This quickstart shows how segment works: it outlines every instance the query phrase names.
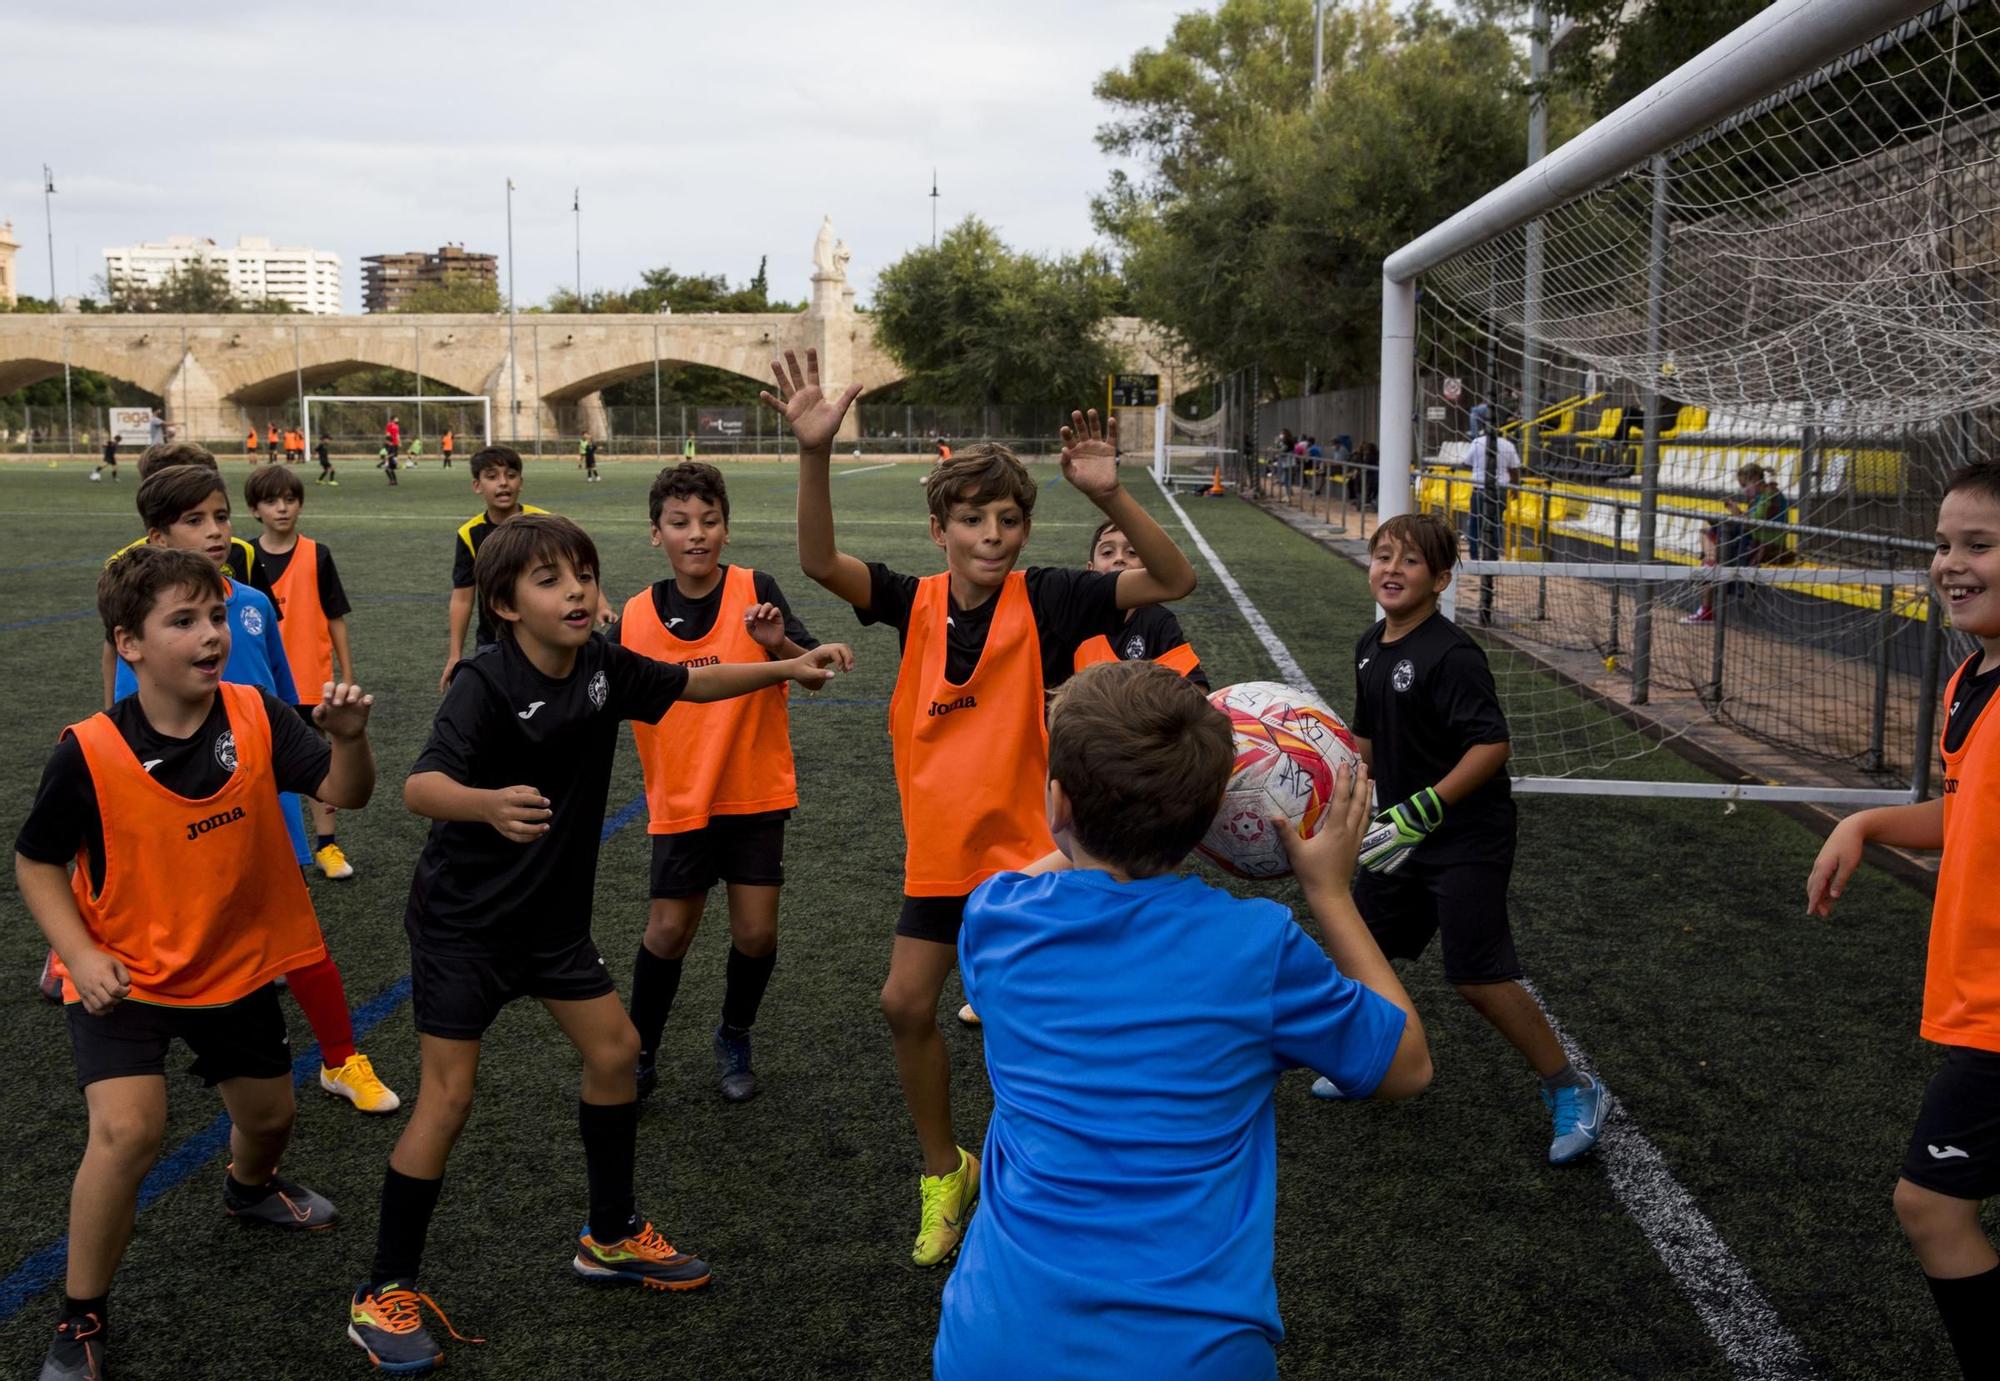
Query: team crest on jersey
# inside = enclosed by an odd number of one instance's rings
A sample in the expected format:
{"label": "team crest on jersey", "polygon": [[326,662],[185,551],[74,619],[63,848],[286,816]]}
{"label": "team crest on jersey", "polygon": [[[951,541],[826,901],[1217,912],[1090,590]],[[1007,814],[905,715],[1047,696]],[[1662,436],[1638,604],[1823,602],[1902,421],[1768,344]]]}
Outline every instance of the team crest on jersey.
{"label": "team crest on jersey", "polygon": [[1121,658],[1128,661],[1143,659],[1145,651],[1145,643],[1142,635],[1134,634],[1125,643]]}
{"label": "team crest on jersey", "polygon": [[246,634],[252,637],[260,636],[264,628],[264,622],[261,611],[247,604],[240,612],[240,621]]}
{"label": "team crest on jersey", "polygon": [[592,677],[587,686],[588,697],[594,709],[602,709],[608,698],[608,679],[604,671],[599,670]]}
{"label": "team crest on jersey", "polygon": [[217,737],[214,748],[214,754],[217,762],[224,770],[232,774],[236,771],[238,762],[235,739],[232,730],[226,730]]}
{"label": "team crest on jersey", "polygon": [[1391,682],[1394,690],[1398,692],[1408,691],[1414,681],[1414,664],[1407,658],[1398,662],[1392,672]]}

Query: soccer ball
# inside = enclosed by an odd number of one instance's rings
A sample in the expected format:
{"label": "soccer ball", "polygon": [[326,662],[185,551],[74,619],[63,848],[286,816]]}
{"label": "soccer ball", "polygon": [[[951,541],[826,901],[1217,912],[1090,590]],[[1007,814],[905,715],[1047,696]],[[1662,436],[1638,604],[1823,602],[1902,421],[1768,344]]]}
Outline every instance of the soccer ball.
{"label": "soccer ball", "polygon": [[92,471],[89,476],[90,482],[102,482],[102,477],[101,472],[96,471]]}
{"label": "soccer ball", "polygon": [[1332,795],[1338,768],[1361,762],[1353,736],[1337,714],[1308,695],[1276,682],[1248,682],[1213,691],[1209,701],[1231,720],[1236,757],[1219,812],[1198,847],[1201,853],[1228,871],[1247,878],[1274,878],[1292,871],[1272,815],[1286,817],[1302,836],[1313,835]]}

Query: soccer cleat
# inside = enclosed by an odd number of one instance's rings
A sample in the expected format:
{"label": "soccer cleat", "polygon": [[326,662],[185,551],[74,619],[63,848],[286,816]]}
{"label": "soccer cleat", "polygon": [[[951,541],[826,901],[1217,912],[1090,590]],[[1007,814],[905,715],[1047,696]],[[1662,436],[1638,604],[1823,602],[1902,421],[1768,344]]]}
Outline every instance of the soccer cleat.
{"label": "soccer cleat", "polygon": [[751,1043],[747,1030],[740,1038],[732,1039],[726,1035],[724,1027],[718,1026],[714,1034],[713,1049],[718,1065],[721,1092],[727,1101],[743,1103],[756,1096],[759,1090],[758,1080],[751,1066]]}
{"label": "soccer cleat", "polygon": [[1589,1151],[1601,1137],[1609,1107],[1609,1094],[1601,1082],[1593,1076],[1586,1084],[1541,1092],[1542,1099],[1552,1112],[1553,1132],[1548,1154],[1549,1163],[1559,1165],[1574,1161]]}
{"label": "soccer cleat", "polygon": [[978,1027],[983,1024],[978,1014],[971,1004],[967,1003],[961,1006],[957,1014],[957,1019],[963,1024],[970,1027]]}
{"label": "soccer cleat", "polygon": [[45,952],[44,963],[37,984],[38,991],[43,998],[52,1004],[61,1005],[63,1001],[63,984],[55,969],[57,956],[52,948]]}
{"label": "soccer cleat", "polygon": [[932,1267],[948,1261],[957,1251],[962,1241],[967,1223],[978,1198],[979,1160],[961,1147],[959,1167],[943,1176],[920,1176],[921,1217],[920,1230],[911,1254],[912,1263],[919,1267]]}
{"label": "soccer cleat", "polygon": [[339,1068],[321,1067],[319,1082],[324,1091],[347,1100],[363,1113],[388,1114],[400,1109],[400,1097],[378,1078],[368,1057],[358,1052],[350,1056]]}
{"label": "soccer cleat", "polygon": [[710,1283],[711,1274],[706,1262],[678,1250],[648,1222],[624,1240],[601,1245],[590,1234],[587,1226],[578,1234],[578,1248],[572,1263],[573,1272],[587,1280],[603,1283],[635,1283],[650,1290],[689,1291]]}
{"label": "soccer cleat", "polygon": [[1310,1088],[1312,1096],[1319,1099],[1333,1101],[1343,1101],[1347,1099],[1345,1092],[1332,1080],[1324,1076],[1318,1076]]}
{"label": "soccer cleat", "polygon": [[332,881],[353,878],[355,871],[336,841],[318,849],[314,855],[315,862],[324,876]]}
{"label": "soccer cleat", "polygon": [[88,1314],[64,1319],[58,1324],[38,1376],[38,1381],[101,1381],[106,1374],[104,1364],[104,1326],[98,1315]]}
{"label": "soccer cleat", "polygon": [[317,1230],[329,1227],[336,1221],[337,1215],[334,1205],[322,1196],[303,1186],[274,1175],[268,1183],[273,1192],[254,1202],[243,1199],[236,1190],[233,1178],[226,1173],[223,1194],[224,1210],[231,1216],[249,1223],[304,1230]]}
{"label": "soccer cleat", "polygon": [[365,1284],[357,1288],[351,1299],[347,1337],[366,1352],[377,1369],[397,1375],[416,1375],[430,1372],[443,1361],[443,1351],[422,1324],[420,1307],[429,1307],[454,1339],[478,1345],[485,1339],[460,1335],[434,1300],[403,1282],[388,1282],[378,1285]]}

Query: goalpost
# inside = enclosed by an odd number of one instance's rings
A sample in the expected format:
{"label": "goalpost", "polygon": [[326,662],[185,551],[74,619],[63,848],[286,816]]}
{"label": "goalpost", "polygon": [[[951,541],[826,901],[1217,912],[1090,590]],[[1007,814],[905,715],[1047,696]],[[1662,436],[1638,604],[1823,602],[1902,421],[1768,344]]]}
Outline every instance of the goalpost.
{"label": "goalpost", "polygon": [[[1930,791],[1940,679],[1969,650],[1926,585],[1933,516],[1946,475],[2000,440],[2000,133],[2000,9],[1970,0],[1782,0],[1549,156],[1393,254],[1383,264],[1380,512],[1435,511],[1458,526],[1471,552],[1455,586],[1457,622],[1485,644],[1516,732],[1514,770],[1521,790],[1867,804],[1923,799]],[[1758,757],[1751,785],[1691,783],[1649,761],[1667,740],[1694,747],[1719,731]],[[1522,477],[1473,489],[1468,455],[1516,449]]]}
{"label": "goalpost", "polygon": [[[431,429],[439,434],[446,429],[475,436],[482,445],[492,436],[491,424],[492,402],[488,395],[305,395],[302,425],[303,443],[308,454],[312,452],[315,406],[337,406],[347,408],[350,421],[360,428],[358,434],[379,439],[391,413],[386,405],[405,405],[412,410],[412,425],[405,433],[407,440],[423,439],[427,414],[443,413],[447,427]],[[465,421],[476,407],[479,419],[476,433],[470,430]],[[464,447],[468,453],[477,447]]]}

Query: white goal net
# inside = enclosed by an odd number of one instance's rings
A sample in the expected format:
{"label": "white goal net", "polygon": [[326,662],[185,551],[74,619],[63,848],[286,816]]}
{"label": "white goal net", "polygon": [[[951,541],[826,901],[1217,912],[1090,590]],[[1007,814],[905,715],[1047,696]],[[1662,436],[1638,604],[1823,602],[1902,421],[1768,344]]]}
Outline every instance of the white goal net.
{"label": "white goal net", "polygon": [[491,437],[492,398],[484,395],[368,395],[342,396],[306,395],[302,432],[310,454],[319,436],[336,452],[373,454],[382,446],[387,425],[393,417],[399,421],[402,451],[407,455],[414,443],[419,443],[422,456],[438,456],[441,439],[448,432],[453,434],[455,454],[469,456]]}

